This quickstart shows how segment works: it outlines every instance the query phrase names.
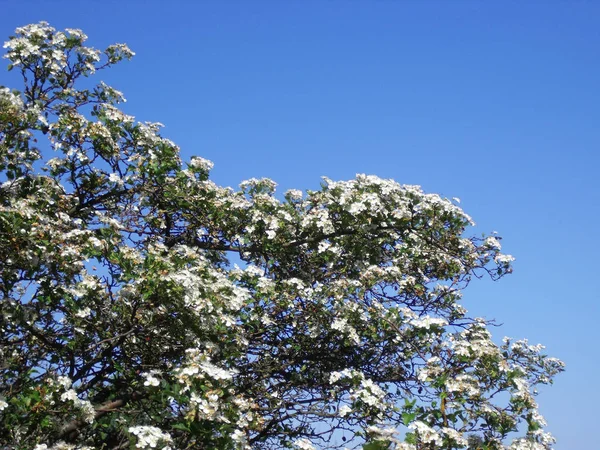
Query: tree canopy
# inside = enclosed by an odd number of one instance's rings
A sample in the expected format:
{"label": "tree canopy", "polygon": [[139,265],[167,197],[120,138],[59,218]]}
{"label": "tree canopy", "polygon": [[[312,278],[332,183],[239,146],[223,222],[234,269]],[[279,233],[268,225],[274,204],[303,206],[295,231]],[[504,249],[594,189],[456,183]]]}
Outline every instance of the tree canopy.
{"label": "tree canopy", "polygon": [[5,45],[10,69],[22,75],[23,85],[16,90],[0,87],[0,449],[124,449],[131,448],[212,449],[341,448],[452,449],[467,448],[529,450],[549,449],[554,441],[537,409],[535,386],[550,383],[564,365],[525,340],[492,341],[487,320],[470,316],[461,303],[461,293],[474,278],[498,279],[511,272],[512,257],[502,253],[499,236],[469,236],[472,220],[455,201],[424,192],[420,188],[364,174],[348,181],[323,180],[320,190],[277,193],[271,179],[249,179],[237,189],[216,185],[210,178],[211,162],[198,156],[182,162],[178,146],[160,134],[160,123],[140,122],[118,109],[124,95],[102,82],[90,83],[95,74],[135,55],[124,43],[100,51],[84,45],[87,36],[80,30],[57,31],[43,22],[18,28]]}

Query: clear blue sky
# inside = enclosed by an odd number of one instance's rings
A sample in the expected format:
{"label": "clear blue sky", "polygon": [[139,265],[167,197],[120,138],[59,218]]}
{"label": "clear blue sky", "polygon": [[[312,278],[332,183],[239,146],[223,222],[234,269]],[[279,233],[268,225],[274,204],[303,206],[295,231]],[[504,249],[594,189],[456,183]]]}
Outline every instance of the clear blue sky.
{"label": "clear blue sky", "polygon": [[[130,62],[102,75],[103,80],[123,91],[128,99],[125,110],[139,119],[164,122],[166,135],[181,146],[184,158],[197,154],[215,161],[214,181],[234,187],[245,178],[267,176],[277,181],[281,189],[317,187],[323,174],[334,179],[350,179],[357,173],[375,174],[463,200],[462,205],[478,224],[473,233],[499,231],[505,250],[517,257],[514,274],[497,283],[480,281],[466,291],[465,303],[474,314],[496,319],[506,325],[495,331],[497,336],[525,337],[546,344],[549,353],[566,361],[568,371],[539,397],[541,408],[558,440],[557,450],[598,448],[597,419],[600,396],[598,385],[600,346],[598,263],[600,190],[598,184],[600,129],[600,2],[562,1],[497,2],[368,0],[183,2],[149,1],[4,1],[0,18],[0,37],[8,37],[17,26],[45,19],[58,28],[82,28],[90,37],[89,43],[99,48],[114,42],[126,42],[138,55]],[[0,69],[0,85],[13,79]]]}

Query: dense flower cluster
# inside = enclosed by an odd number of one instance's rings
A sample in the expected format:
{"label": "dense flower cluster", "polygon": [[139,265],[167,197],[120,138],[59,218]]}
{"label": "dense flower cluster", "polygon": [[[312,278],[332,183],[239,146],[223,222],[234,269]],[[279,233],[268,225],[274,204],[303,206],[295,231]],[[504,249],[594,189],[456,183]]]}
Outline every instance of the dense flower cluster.
{"label": "dense flower cluster", "polygon": [[171,448],[167,444],[171,442],[172,440],[169,434],[163,432],[158,428],[151,426],[136,426],[134,427],[130,427],[128,431],[137,438],[136,447],[144,449],[151,448],[157,448],[160,444],[160,447],[166,450]]}
{"label": "dense flower cluster", "polygon": [[486,274],[495,280],[511,272],[512,257],[502,253],[499,237],[467,237],[473,222],[457,202],[390,180],[359,174],[354,180],[335,182],[326,178],[317,191],[291,190],[279,197],[272,179],[252,179],[242,182],[239,190],[218,186],[209,179],[213,163],[197,156],[184,164],[176,144],[160,135],[161,123],[138,122],[117,108],[124,95],[102,82],[94,86],[79,81],[134,55],[123,43],[101,51],[85,46],[86,35],[79,30],[57,31],[44,22],[20,27],[5,45],[11,69],[22,73],[24,85],[19,92],[0,87],[0,448],[15,449],[171,448],[228,449],[318,448],[384,441],[402,450],[457,449],[467,447],[467,436],[475,435],[491,450],[549,449],[553,442],[535,401],[536,385],[550,383],[564,365],[527,341],[493,342],[486,320],[470,317],[460,301],[462,292],[472,280]]}

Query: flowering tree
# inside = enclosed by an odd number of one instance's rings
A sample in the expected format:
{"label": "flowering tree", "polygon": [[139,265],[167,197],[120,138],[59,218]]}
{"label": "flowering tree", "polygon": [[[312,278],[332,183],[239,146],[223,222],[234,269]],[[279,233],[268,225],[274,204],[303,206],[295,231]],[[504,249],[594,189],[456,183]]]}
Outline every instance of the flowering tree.
{"label": "flowering tree", "polygon": [[[79,30],[58,31],[42,23],[19,28],[5,45],[11,70],[21,73],[24,83],[19,92],[0,87],[0,447],[8,449],[172,448],[181,449],[309,449],[364,445],[364,449],[460,449],[475,441],[480,449],[548,449],[553,442],[534,401],[535,385],[549,383],[564,366],[525,341],[492,342],[487,321],[469,316],[460,303],[461,292],[474,277],[500,278],[511,271],[512,257],[502,254],[498,237],[464,237],[471,220],[454,202],[396,182],[363,175],[338,183],[325,178],[320,191],[287,191],[282,198],[275,195],[275,182],[265,179],[244,181],[238,190],[218,186],[208,178],[212,163],[197,156],[182,163],[177,145],[160,135],[160,123],[140,123],[117,109],[123,94],[101,82],[95,86],[81,80],[134,55],[124,44],[112,45],[102,52],[83,45],[87,37]],[[239,267],[229,262],[232,255],[244,263]]]}

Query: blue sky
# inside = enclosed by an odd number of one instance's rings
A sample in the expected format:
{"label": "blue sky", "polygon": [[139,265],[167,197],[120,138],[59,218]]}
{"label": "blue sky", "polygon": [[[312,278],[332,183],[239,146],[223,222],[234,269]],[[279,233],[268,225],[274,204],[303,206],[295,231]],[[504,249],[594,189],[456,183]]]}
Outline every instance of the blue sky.
{"label": "blue sky", "polygon": [[[588,448],[596,443],[597,411],[600,400],[597,378],[600,371],[599,280],[596,265],[600,242],[596,229],[600,217],[598,177],[600,133],[600,58],[600,3],[555,1],[501,2],[449,1],[233,1],[223,2],[103,1],[3,1],[0,34],[6,38],[18,26],[46,19],[56,28],[81,28],[90,36],[89,44],[99,48],[114,42],[127,42],[138,56],[100,77],[126,94],[125,111],[139,119],[165,123],[164,134],[180,145],[185,159],[196,154],[215,161],[214,181],[235,187],[242,179],[266,176],[278,182],[282,192],[289,188],[316,189],[322,176],[345,180],[359,173],[374,174],[461,199],[463,207],[478,223],[473,233],[500,232],[505,251],[517,257],[514,274],[496,283],[480,280],[465,292],[465,303],[473,314],[496,319],[505,325],[494,333],[546,344],[549,353],[566,361],[568,369],[551,388],[544,388],[538,402],[558,440],[557,450]],[[15,87],[14,78],[0,70],[0,83]]]}

